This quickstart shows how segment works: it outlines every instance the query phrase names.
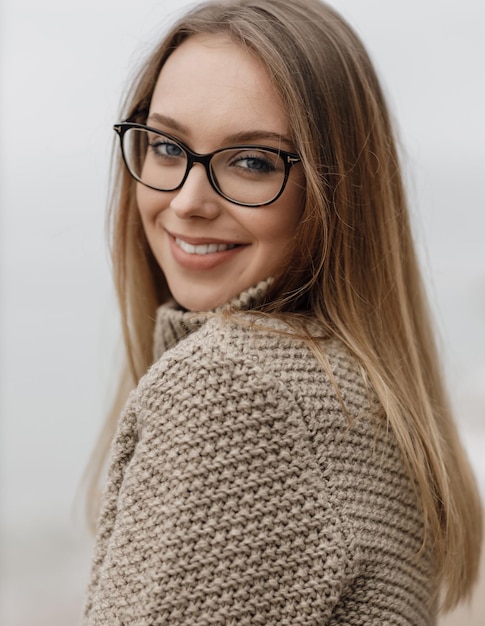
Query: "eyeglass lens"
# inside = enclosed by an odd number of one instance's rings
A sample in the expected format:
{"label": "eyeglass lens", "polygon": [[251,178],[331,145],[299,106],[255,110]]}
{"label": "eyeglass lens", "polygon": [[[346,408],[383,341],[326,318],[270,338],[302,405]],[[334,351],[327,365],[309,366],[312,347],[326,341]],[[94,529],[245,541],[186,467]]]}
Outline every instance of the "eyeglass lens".
{"label": "eyeglass lens", "polygon": [[[279,194],[285,180],[285,163],[281,155],[259,148],[229,148],[216,153],[211,160],[211,173],[213,184],[227,198],[241,203],[258,205],[269,202]],[[186,175],[188,160],[188,155],[184,148],[167,136],[144,129],[130,128],[125,133],[123,139],[123,149],[128,168],[134,177],[144,184],[161,191],[171,191],[179,187]]]}

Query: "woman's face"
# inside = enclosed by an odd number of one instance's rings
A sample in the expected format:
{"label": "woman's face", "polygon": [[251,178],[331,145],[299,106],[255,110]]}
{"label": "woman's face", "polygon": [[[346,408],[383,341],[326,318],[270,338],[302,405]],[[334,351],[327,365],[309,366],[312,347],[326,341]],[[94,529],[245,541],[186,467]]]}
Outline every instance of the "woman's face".
{"label": "woman's face", "polygon": [[[238,206],[218,195],[210,184],[204,166],[195,163],[181,189],[171,192],[161,192],[137,184],[137,201],[148,242],[165,276],[172,295],[179,304],[190,310],[209,310],[223,304],[244,290],[275,273],[286,260],[303,207],[304,197],[304,178],[301,163],[292,167],[287,185],[282,195],[272,204],[257,208]],[[287,115],[265,72],[256,59],[225,36],[199,36],[186,40],[168,59],[160,73],[151,103],[147,124],[177,138],[197,153],[208,153],[220,148],[242,144],[257,144],[293,152]]]}

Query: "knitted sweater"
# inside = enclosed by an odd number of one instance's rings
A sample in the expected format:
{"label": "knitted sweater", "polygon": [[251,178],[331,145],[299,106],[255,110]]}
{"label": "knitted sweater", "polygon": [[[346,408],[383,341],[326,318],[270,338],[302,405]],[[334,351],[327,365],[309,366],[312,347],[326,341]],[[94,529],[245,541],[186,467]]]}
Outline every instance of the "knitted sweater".
{"label": "knitted sweater", "polygon": [[[267,325],[282,329],[282,323],[265,319],[249,324],[249,314],[238,314],[240,319],[189,313],[164,305],[158,312],[155,336],[156,361],[130,397],[116,433],[98,532],[84,626],[277,626],[368,625],[431,626],[435,621],[431,597],[432,567],[421,547],[423,537],[422,520],[398,448],[379,407],[366,388],[358,365],[338,340],[327,340],[325,347],[334,382],[303,341],[269,330]],[[244,295],[241,308],[250,308],[254,294]]]}

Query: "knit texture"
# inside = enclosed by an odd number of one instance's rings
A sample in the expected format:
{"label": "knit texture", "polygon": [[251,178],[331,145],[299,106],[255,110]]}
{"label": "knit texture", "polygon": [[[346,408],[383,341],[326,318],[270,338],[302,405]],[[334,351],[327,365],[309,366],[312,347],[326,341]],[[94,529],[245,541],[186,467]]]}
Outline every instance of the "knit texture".
{"label": "knit texture", "polygon": [[[349,415],[344,412],[333,383],[304,342],[267,329],[282,328],[282,322],[261,319],[251,324],[248,313],[229,320],[220,315],[192,314],[165,305],[159,309],[155,335],[156,361],[129,398],[116,434],[101,515],[84,622],[84,626],[246,626],[398,625],[429,626],[436,622],[430,599],[433,572],[425,552],[420,552],[423,536],[422,520],[399,452],[379,407],[366,388],[358,365],[338,341],[328,340],[325,347],[332,372]],[[240,303],[242,309],[251,307],[252,297]]]}

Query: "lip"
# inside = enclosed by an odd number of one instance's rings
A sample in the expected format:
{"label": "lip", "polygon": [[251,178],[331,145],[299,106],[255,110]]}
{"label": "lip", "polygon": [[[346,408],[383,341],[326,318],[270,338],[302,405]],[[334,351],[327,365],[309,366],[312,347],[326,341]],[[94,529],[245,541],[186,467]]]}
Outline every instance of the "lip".
{"label": "lip", "polygon": [[[200,237],[186,236],[166,231],[169,239],[172,256],[176,263],[184,269],[195,271],[206,271],[214,269],[230,261],[242,251],[246,248],[248,244],[240,244],[233,241],[217,238]],[[236,247],[226,250],[207,253],[202,255],[198,254],[191,254],[185,251],[176,244],[176,238],[181,239],[185,242],[192,245],[201,245],[218,244],[235,245]]]}

